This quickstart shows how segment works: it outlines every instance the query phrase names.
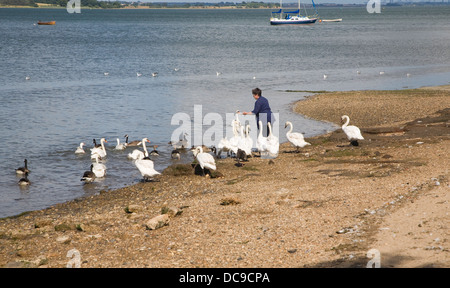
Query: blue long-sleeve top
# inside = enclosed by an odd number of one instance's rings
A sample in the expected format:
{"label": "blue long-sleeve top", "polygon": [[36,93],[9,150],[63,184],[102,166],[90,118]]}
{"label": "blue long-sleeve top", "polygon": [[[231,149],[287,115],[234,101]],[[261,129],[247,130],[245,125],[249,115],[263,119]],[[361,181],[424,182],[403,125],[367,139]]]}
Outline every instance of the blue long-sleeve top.
{"label": "blue long-sleeve top", "polygon": [[[267,99],[264,97],[260,96],[259,99],[256,100],[254,108],[252,112],[252,113],[256,115],[256,120],[258,124],[259,120],[259,117],[261,113],[266,114],[267,116],[267,122],[272,122],[271,116],[272,112]],[[261,121],[265,122],[264,119]]]}

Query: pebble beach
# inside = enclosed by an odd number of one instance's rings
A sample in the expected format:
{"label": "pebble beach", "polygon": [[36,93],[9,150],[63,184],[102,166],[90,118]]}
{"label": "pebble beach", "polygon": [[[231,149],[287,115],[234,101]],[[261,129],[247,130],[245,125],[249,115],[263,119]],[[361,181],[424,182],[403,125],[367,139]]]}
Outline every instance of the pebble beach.
{"label": "pebble beach", "polygon": [[[449,245],[450,201],[449,171],[450,137],[450,86],[440,86],[408,90],[328,92],[313,95],[292,105],[293,110],[307,117],[336,124],[337,129],[327,134],[305,139],[311,144],[297,152],[290,143],[281,143],[279,157],[269,160],[254,156],[240,168],[234,158],[216,159],[217,169],[209,178],[197,174],[194,165],[186,164],[173,165],[164,170],[153,182],[145,182],[52,206],[43,210],[27,212],[16,216],[0,219],[0,267],[21,267],[62,268],[73,264],[74,250],[77,257],[77,266],[85,268],[115,267],[202,268],[289,268],[342,267],[365,268],[370,260],[367,253],[374,248],[380,255],[380,266],[389,268],[450,267]],[[365,139],[357,147],[351,146],[340,128],[340,117],[345,114],[350,117],[350,124],[359,127]],[[301,132],[301,127],[294,127],[294,132]],[[188,151],[184,157],[193,157]]]}

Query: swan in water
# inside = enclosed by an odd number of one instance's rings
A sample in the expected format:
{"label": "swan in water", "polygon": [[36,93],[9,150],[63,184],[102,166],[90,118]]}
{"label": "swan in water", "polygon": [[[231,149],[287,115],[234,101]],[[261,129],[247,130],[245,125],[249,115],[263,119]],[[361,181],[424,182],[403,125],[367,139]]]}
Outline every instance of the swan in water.
{"label": "swan in water", "polygon": [[278,155],[279,149],[279,138],[272,134],[272,129],[270,121],[267,125],[268,125],[269,134],[267,138],[267,150],[271,156],[275,157]]}
{"label": "swan in water", "polygon": [[95,147],[91,149],[91,159],[93,160],[95,159],[95,155],[98,155],[100,159],[101,158],[105,158],[107,154],[106,151],[104,143],[107,143],[107,141],[105,138],[101,138],[101,142],[100,147]]}
{"label": "swan in water", "polygon": [[161,174],[161,173],[155,170],[153,161],[148,157],[148,153],[146,152],[145,151],[145,156],[144,158],[142,154],[139,155],[137,160],[134,163],[135,165],[138,169],[143,177],[145,181],[147,181],[157,175]]}
{"label": "swan in water", "polygon": [[260,121],[258,122],[259,128],[259,132],[256,144],[257,148],[257,149],[260,153],[261,156],[261,152],[266,152],[267,150],[267,137],[264,137],[262,133],[263,131],[263,126],[262,121]]}
{"label": "swan in water", "polygon": [[138,144],[138,145],[142,144],[143,146],[144,152],[141,151],[137,149],[133,150],[133,152],[128,154],[128,159],[136,160],[140,158],[142,159],[146,156],[144,155],[148,155],[148,152],[146,146],[146,142],[150,143],[151,142],[147,139],[149,138],[143,138]]}
{"label": "swan in water", "polygon": [[27,161],[28,163],[27,159],[24,159],[24,166],[16,169],[16,174],[20,175],[24,175],[30,173],[30,171],[27,166]]}
{"label": "swan in water", "polygon": [[75,151],[75,154],[84,154],[85,152],[84,148],[82,147],[86,144],[83,142],[81,142]]}
{"label": "swan in water", "polygon": [[106,176],[106,166],[102,163],[99,162],[99,159],[102,159],[96,154],[95,153],[94,158],[96,162],[92,164],[92,172],[95,174],[96,178],[101,178]]}
{"label": "swan in water", "polygon": [[202,148],[201,146],[197,146],[193,152],[194,156],[197,160],[203,172],[203,176],[205,176],[205,168],[209,169],[216,170],[216,164],[214,158],[211,154],[207,153],[204,153]]}
{"label": "swan in water", "polygon": [[117,145],[115,146],[115,150],[124,150],[126,148],[126,144],[122,143],[120,143],[120,139],[118,137],[117,140]]}
{"label": "swan in water", "polygon": [[348,125],[350,121],[349,116],[345,115],[344,114],[341,118],[342,128],[343,131],[346,135],[352,146],[357,146],[359,145],[358,140],[364,140],[364,139],[359,128],[355,126],[352,125],[348,126]]}
{"label": "swan in water", "polygon": [[86,183],[90,183],[94,181],[96,177],[95,173],[93,171],[93,164],[90,165],[90,169],[89,171],[85,171],[80,181],[82,181]]}
{"label": "swan in water", "polygon": [[293,128],[293,124],[289,121],[288,120],[285,124],[285,128],[288,128],[286,127],[290,126],[290,128],[288,132],[287,131],[286,136],[290,143],[297,149],[296,152],[299,152],[299,148],[302,148],[308,145],[312,145],[311,144],[305,141],[304,138],[303,134],[296,132],[292,132]]}

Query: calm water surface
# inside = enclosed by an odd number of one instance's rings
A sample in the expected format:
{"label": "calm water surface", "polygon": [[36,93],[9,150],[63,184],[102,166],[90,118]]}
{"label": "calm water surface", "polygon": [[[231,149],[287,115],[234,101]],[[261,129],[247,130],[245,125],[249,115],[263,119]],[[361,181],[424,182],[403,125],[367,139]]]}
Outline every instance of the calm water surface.
{"label": "calm water surface", "polygon": [[[194,121],[194,105],[201,105],[202,116],[217,112],[227,125],[227,114],[239,110],[252,110],[254,102],[250,91],[259,86],[271,104],[273,111],[280,114],[276,128],[281,141],[285,141],[284,121],[289,120],[294,123],[294,129],[310,137],[336,128],[332,125],[306,119],[293,113],[291,104],[308,93],[288,93],[284,90],[338,90],[415,88],[420,86],[449,84],[450,78],[450,27],[448,23],[449,7],[393,7],[384,9],[380,15],[368,14],[364,8],[332,9],[319,9],[323,18],[344,18],[342,23],[318,23],[312,26],[273,27],[268,24],[270,10],[82,10],[80,14],[68,14],[65,9],[0,9],[0,118],[2,141],[0,148],[0,217],[43,208],[79,197],[136,183],[142,179],[139,171],[125,156],[133,150],[113,151],[117,137],[123,142],[125,133],[133,140],[148,137],[162,155],[153,158],[159,171],[171,164],[169,141],[178,124],[171,125],[173,114],[186,113]],[[79,179],[90,164],[89,153],[79,157],[73,153],[80,142],[85,142],[87,152],[92,146],[92,139],[108,139],[107,178],[85,186]],[[22,165],[25,157],[29,162],[31,187],[19,189],[14,169]],[[56,20],[56,26],[34,26],[38,20]],[[188,152],[181,161],[190,161],[192,156]],[[158,72],[158,77],[152,77],[151,72]],[[189,137],[198,132],[192,130]]]}

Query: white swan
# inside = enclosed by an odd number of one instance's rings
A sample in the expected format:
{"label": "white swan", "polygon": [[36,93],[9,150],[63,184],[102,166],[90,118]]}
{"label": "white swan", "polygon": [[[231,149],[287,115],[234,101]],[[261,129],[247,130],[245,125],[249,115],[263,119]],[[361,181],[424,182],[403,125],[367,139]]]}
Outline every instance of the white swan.
{"label": "white swan", "polygon": [[267,150],[267,137],[264,137],[262,133],[263,131],[262,121],[260,121],[258,122],[259,128],[259,133],[256,144],[257,148],[261,155],[261,152],[266,152]]}
{"label": "white swan", "polygon": [[194,156],[197,160],[203,172],[203,176],[205,176],[205,172],[204,170],[205,168],[209,169],[216,170],[216,164],[214,158],[211,154],[207,153],[204,153],[202,148],[203,147],[199,146],[193,151]]}
{"label": "white swan", "polygon": [[155,170],[153,161],[148,157],[148,153],[146,151],[145,153],[145,157],[142,157],[142,155],[139,155],[138,159],[134,162],[135,165],[138,169],[146,182],[150,178],[152,178],[157,175],[161,174],[161,173]]}
{"label": "white swan", "polygon": [[126,148],[126,144],[122,143],[120,143],[120,139],[118,137],[117,140],[117,145],[115,146],[115,150],[124,150]]}
{"label": "white swan", "polygon": [[83,148],[83,146],[86,144],[83,142],[81,142],[75,151],[75,154],[84,154],[85,152]]}
{"label": "white swan", "polygon": [[253,146],[253,140],[250,136],[249,133],[250,129],[250,125],[247,125],[246,128],[245,136],[245,140],[246,146],[248,150],[251,153],[247,156],[251,156],[251,154]]}
{"label": "white swan", "polygon": [[94,160],[95,160],[95,155],[98,155],[100,159],[106,157],[107,154],[106,151],[104,144],[105,143],[107,143],[107,141],[105,138],[101,138],[101,142],[100,147],[95,147],[91,149],[91,159]]}
{"label": "white swan", "polygon": [[296,150],[298,153],[299,148],[302,148],[308,145],[312,145],[311,144],[305,141],[304,138],[303,134],[296,132],[292,132],[293,128],[293,124],[289,121],[288,120],[285,124],[285,128],[288,128],[286,127],[290,126],[290,128],[288,132],[287,131],[286,136],[290,143],[298,150]]}
{"label": "white swan", "polygon": [[142,144],[143,146],[144,152],[141,151],[137,149],[133,150],[133,152],[127,155],[128,159],[136,160],[140,158],[143,159],[148,153],[146,146],[146,142],[150,143],[151,142],[147,139],[149,138],[143,138],[141,142],[138,143],[138,145]]}
{"label": "white swan", "polygon": [[240,124],[237,120],[233,120],[232,122],[233,132],[233,136],[229,139],[230,149],[235,155],[237,154],[239,142],[241,138],[241,137],[239,134],[239,130],[241,126]]}
{"label": "white swan", "polygon": [[[244,132],[244,128],[242,125],[240,128],[240,137],[238,143],[238,150],[236,151],[236,155],[239,150],[239,149],[245,152],[246,156],[250,157],[251,155],[251,145],[249,148],[248,144],[249,144],[247,140],[249,139],[245,136],[247,135],[248,137],[248,124],[246,128],[247,132],[245,134]],[[250,139],[251,141],[251,138]]]}
{"label": "white swan", "polygon": [[364,140],[364,138],[361,133],[360,129],[357,127],[352,125],[348,126],[348,125],[350,121],[349,116],[345,115],[344,114],[341,118],[341,123],[343,123],[342,128],[343,131],[346,135],[352,146],[357,146],[359,145],[358,140]]}
{"label": "white swan", "polygon": [[101,178],[106,176],[106,166],[98,161],[100,157],[99,158],[97,154],[93,156],[95,157],[96,162],[92,164],[92,172],[95,174],[96,178]]}
{"label": "white swan", "polygon": [[272,133],[271,123],[269,122],[268,124],[269,134],[267,138],[267,151],[269,152],[270,156],[276,157],[278,155],[279,149],[279,141],[278,137],[274,136]]}
{"label": "white swan", "polygon": [[27,166],[27,159],[24,159],[24,166],[16,169],[16,174],[20,175],[24,175],[30,173],[30,171]]}

